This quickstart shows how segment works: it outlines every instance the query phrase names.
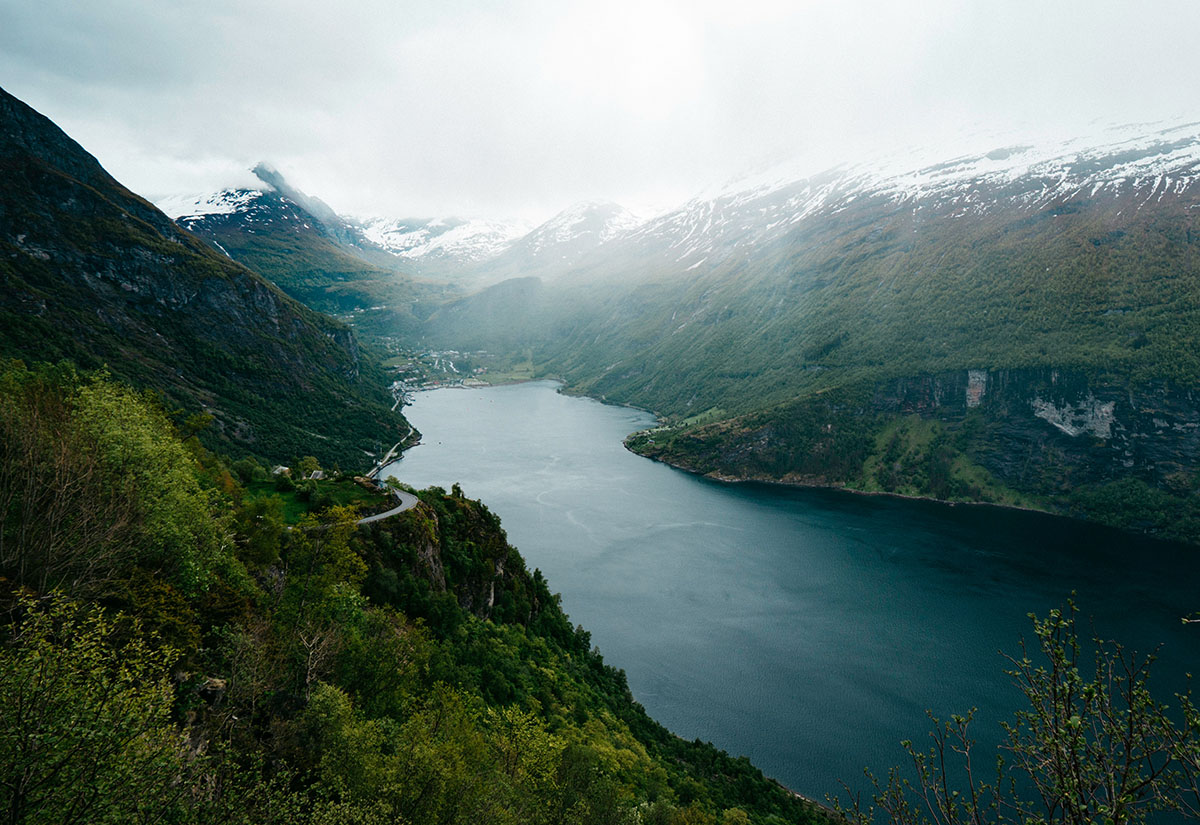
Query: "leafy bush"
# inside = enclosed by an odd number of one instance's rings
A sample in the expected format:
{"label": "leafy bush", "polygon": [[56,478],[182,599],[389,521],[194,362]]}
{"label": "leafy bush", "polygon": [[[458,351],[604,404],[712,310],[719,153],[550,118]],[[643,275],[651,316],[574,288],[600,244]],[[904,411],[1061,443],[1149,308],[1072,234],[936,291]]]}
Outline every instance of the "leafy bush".
{"label": "leafy bush", "polygon": [[909,779],[893,768],[882,782],[872,775],[875,792],[868,806],[855,796],[837,811],[860,825],[880,820],[897,825],[977,823],[1141,823],[1164,811],[1177,811],[1191,819],[1200,817],[1200,713],[1189,696],[1180,697],[1184,718],[1177,720],[1149,693],[1148,678],[1153,656],[1135,656],[1116,644],[1096,640],[1091,662],[1085,661],[1076,626],[1076,608],[1072,604],[1066,611],[1054,610],[1043,621],[1033,617],[1036,649],[1011,658],[1011,676],[1029,704],[1004,726],[1008,740],[995,760],[979,759],[969,732],[971,714],[936,723],[928,753],[905,741],[912,770]]}

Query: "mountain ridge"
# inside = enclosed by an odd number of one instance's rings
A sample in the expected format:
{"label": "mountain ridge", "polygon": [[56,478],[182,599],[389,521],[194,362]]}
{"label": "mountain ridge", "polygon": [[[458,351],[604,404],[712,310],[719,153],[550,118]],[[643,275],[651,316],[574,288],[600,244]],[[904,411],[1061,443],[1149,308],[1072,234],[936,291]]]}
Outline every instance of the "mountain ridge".
{"label": "mountain ridge", "polygon": [[[365,462],[363,450],[403,427],[403,417],[390,412],[382,375],[370,357],[364,357],[352,330],[291,300],[281,290],[176,226],[168,216],[118,183],[87,152],[48,119],[0,89],[0,167],[6,184],[0,190],[0,274],[4,287],[0,303],[0,352],[31,361],[69,359],[88,369],[104,367],[136,386],[156,388],[172,403],[212,416],[213,428],[207,437],[233,452],[284,458],[309,452],[352,466]],[[328,425],[336,434],[314,443],[310,431]]]}
{"label": "mountain ridge", "polygon": [[631,213],[613,202],[597,200],[576,202],[535,227],[518,221],[455,217],[342,217],[318,199],[293,188],[279,173],[261,162],[252,171],[264,185],[262,189],[234,188],[197,196],[173,196],[160,199],[159,204],[180,225],[219,245],[242,248],[252,267],[259,255],[243,234],[261,232],[262,228],[243,225],[256,222],[255,216],[292,205],[314,220],[318,232],[331,238],[343,251],[372,265],[439,281],[454,281],[468,287],[494,283],[515,275],[527,275],[530,271],[547,272],[567,261],[571,263],[642,222]]}

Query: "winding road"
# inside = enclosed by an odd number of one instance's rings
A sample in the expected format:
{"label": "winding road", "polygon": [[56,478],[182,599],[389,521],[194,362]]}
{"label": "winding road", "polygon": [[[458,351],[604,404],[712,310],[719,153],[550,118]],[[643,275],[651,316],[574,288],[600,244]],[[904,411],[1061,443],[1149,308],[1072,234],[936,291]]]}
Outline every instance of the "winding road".
{"label": "winding road", "polygon": [[[387,511],[359,519],[356,523],[360,525],[378,521],[399,514],[415,507],[419,500],[415,495],[398,489],[391,489],[398,501],[398,506]],[[376,476],[393,458],[399,450],[401,446],[415,431],[410,425],[408,433],[385,454],[365,477],[378,483]]]}
{"label": "winding road", "polygon": [[401,490],[392,490],[398,501],[398,506],[387,511],[359,519],[356,523],[360,525],[378,521],[398,514],[406,511],[416,506],[419,500],[415,495]]}

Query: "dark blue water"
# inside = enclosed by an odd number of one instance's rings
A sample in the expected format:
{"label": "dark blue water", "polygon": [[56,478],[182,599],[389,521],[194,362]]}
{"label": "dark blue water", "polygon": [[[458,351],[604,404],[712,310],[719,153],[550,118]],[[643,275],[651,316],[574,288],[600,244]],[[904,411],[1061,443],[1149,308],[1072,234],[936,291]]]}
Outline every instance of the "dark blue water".
{"label": "dark blue water", "polygon": [[903,761],[900,740],[925,741],[927,709],[943,716],[979,707],[975,730],[982,741],[999,741],[998,721],[1020,704],[1000,651],[1015,655],[1019,638],[1031,636],[1027,614],[1062,605],[1071,592],[1098,633],[1145,651],[1161,644],[1154,680],[1165,700],[1200,659],[1200,625],[1183,626],[1179,618],[1200,609],[1200,553],[1039,514],[759,485],[710,482],[631,454],[621,447],[624,435],[654,423],[647,413],[558,394],[553,383],[540,382],[476,390],[443,390],[419,394],[408,415],[425,439],[386,472],[416,486],[460,484],[496,512],[531,567],[541,567],[573,620],[587,627],[609,663],[625,670],[634,695],[654,717],[685,738],[701,738],[752,761],[788,786],[819,799],[840,789],[839,779],[858,784],[867,765],[879,772]]}

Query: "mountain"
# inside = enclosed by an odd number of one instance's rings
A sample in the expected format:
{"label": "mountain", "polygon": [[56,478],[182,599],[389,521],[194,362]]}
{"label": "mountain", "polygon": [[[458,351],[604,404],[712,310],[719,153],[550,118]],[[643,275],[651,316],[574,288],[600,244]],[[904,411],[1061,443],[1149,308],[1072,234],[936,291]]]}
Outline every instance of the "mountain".
{"label": "mountain", "polygon": [[398,440],[408,429],[403,417],[391,412],[384,375],[373,359],[363,354],[351,329],[296,302],[263,278],[178,227],[168,216],[118,183],[92,157],[49,120],[0,89],[0,320],[0,354],[32,361],[68,359],[87,369],[104,366],[133,385],[158,390],[173,404],[212,415],[212,427],[206,437],[227,451],[277,458],[308,454],[349,467],[364,466],[377,441]]}
{"label": "mountain", "polygon": [[485,286],[511,277],[552,276],[640,223],[629,211],[611,202],[593,201],[576,204],[533,229],[520,222],[449,217],[433,218],[341,217],[321,200],[301,192],[269,165],[260,163],[252,170],[263,186],[256,189],[237,188],[206,195],[165,198],[158,203],[179,225],[210,242],[218,250],[259,272],[306,305],[327,312],[387,313],[369,320],[370,330],[412,335],[434,304],[452,297],[455,289]]}
{"label": "mountain", "polygon": [[441,345],[533,351],[544,373],[564,376],[577,391],[653,409],[672,427],[631,442],[637,450],[710,475],[834,485],[953,499],[1003,501],[1066,511],[1200,541],[1196,488],[1200,459],[1200,407],[1192,390],[1200,376],[1200,186],[1200,125],[1164,129],[1129,128],[1092,140],[1043,145],[1017,144],[937,163],[852,165],[804,179],[768,176],[714,193],[633,228],[536,282],[522,282],[519,308],[505,284],[447,305],[431,318],[430,336]]}
{"label": "mountain", "polygon": [[536,277],[553,278],[565,273],[609,242],[636,227],[641,221],[631,213],[617,204],[606,201],[587,201],[573,205],[509,244],[495,255],[477,265],[474,270],[482,281],[493,282],[515,277]]}
{"label": "mountain", "polygon": [[431,277],[460,277],[478,265],[494,258],[526,231],[525,225],[503,221],[469,220],[452,217],[430,219],[408,218],[403,219],[369,218],[359,222],[361,234],[368,241],[396,256],[422,274]]}
{"label": "mountain", "polygon": [[263,187],[255,189],[237,188],[201,196],[167,198],[158,205],[186,230],[202,238],[220,252],[258,272],[294,298],[318,311],[342,314],[368,336],[385,329],[394,334],[405,334],[418,327],[421,302],[444,300],[445,287],[411,277],[402,270],[403,262],[390,252],[367,239],[358,225],[337,215],[326,203],[291,186],[277,170],[261,162],[253,170]]}
{"label": "mountain", "polygon": [[605,201],[585,201],[572,206],[530,230],[526,225],[500,221],[449,219],[414,219],[392,220],[377,218],[361,222],[362,233],[367,240],[410,262],[421,274],[477,287],[515,277],[553,277],[576,263],[605,243],[638,225],[639,219],[617,204]]}

